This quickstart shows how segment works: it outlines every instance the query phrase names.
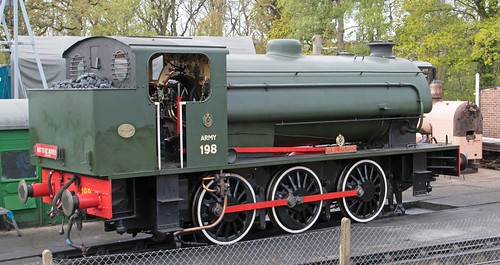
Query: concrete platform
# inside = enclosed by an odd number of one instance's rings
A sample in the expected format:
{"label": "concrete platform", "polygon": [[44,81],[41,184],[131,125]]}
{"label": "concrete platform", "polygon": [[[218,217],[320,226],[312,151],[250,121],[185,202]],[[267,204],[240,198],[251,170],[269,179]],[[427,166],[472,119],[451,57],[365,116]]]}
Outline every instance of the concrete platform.
{"label": "concrete platform", "polygon": [[[406,215],[381,218],[366,224],[354,224],[364,227],[379,227],[441,222],[467,218],[476,218],[482,216],[490,216],[494,214],[500,214],[500,171],[481,169],[476,173],[470,174],[459,177],[440,176],[433,184],[433,191],[427,196],[413,197],[411,189],[404,193],[404,202],[414,202],[417,207],[409,208]],[[54,252],[72,248],[65,243],[65,237],[58,234],[61,225],[46,227],[21,229],[22,237],[18,237],[15,230],[8,231],[4,230],[0,231],[0,264],[25,264],[42,261],[39,257],[44,249],[49,249]],[[79,234],[74,227],[72,234],[72,240],[79,245],[83,241],[87,246],[121,241],[132,240],[132,236],[127,234],[121,236],[114,232],[104,233],[102,222],[84,223],[83,229]],[[15,259],[25,255],[30,252],[32,256],[20,261]],[[492,222],[491,226],[500,227],[498,223]]]}

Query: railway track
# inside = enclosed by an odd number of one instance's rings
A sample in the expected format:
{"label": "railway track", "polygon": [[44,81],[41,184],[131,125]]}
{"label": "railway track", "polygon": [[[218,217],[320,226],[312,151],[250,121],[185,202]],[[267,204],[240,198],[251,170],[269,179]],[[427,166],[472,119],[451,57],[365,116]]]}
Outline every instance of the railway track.
{"label": "railway track", "polygon": [[480,163],[481,163],[481,167],[489,169],[500,170],[500,141],[499,139],[491,138],[483,138],[483,158]]}
{"label": "railway track", "polygon": [[57,259],[71,259],[85,257],[106,255],[124,253],[138,253],[142,252],[151,251],[171,249],[175,248],[175,245],[171,238],[169,239],[155,240],[151,238],[146,238],[136,239],[120,242],[109,243],[100,245],[88,246],[85,252],[79,249],[62,250],[53,252],[53,257]]}
{"label": "railway track", "polygon": [[[86,251],[82,253],[82,250],[73,248],[60,248],[62,247],[51,248],[50,243],[47,247],[52,253],[54,259],[69,260],[94,256],[104,256],[114,254],[150,252],[148,251],[165,250],[175,248],[175,245],[172,239],[153,240],[151,237],[144,237],[140,238],[134,238],[121,241],[96,245],[85,245]],[[28,251],[26,252],[22,252],[16,253],[15,257],[3,259],[0,260],[0,264],[3,265],[35,264],[40,261],[42,257],[41,252]]]}
{"label": "railway track", "polygon": [[500,170],[500,152],[496,152],[488,151],[483,154],[483,158],[481,161],[481,167],[484,168],[489,169]]}

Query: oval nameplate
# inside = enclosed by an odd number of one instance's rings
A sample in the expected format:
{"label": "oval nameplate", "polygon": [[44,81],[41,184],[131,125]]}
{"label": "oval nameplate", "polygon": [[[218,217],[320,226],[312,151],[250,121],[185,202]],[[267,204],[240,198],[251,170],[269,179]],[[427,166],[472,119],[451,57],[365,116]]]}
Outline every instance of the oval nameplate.
{"label": "oval nameplate", "polygon": [[135,135],[135,128],[133,125],[125,123],[126,124],[122,124],[118,127],[117,131],[120,136],[124,138],[130,138]]}

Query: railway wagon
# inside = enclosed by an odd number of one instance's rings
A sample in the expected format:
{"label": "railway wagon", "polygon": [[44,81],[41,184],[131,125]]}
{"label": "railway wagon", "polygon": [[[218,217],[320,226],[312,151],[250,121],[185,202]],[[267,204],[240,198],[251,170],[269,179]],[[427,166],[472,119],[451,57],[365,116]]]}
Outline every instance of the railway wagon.
{"label": "railway wagon", "polygon": [[[65,51],[68,80],[52,89],[29,91],[31,162],[42,168],[42,183],[28,185],[22,180],[19,184],[19,197],[24,202],[30,197],[43,197],[43,201],[52,205],[52,214],[69,216],[69,228],[89,214],[104,220],[105,230],[133,234],[144,232],[160,237],[172,235],[182,239],[187,233],[197,233],[208,243],[227,244],[239,241],[253,229],[265,229],[269,224],[290,233],[299,233],[307,230],[320,219],[331,219],[331,211],[337,209],[356,222],[369,222],[379,215],[387,202],[390,209],[403,213],[402,192],[412,187],[415,196],[432,191],[431,183],[438,174],[459,175],[461,164],[458,145],[415,143],[415,133],[421,129],[423,115],[431,110],[431,94],[424,74],[412,63],[392,55],[392,43],[373,43],[371,56],[306,56],[301,54],[301,44],[295,40],[270,40],[266,55],[232,55],[224,46],[189,38],[90,37],[79,41]],[[72,245],[68,231],[67,242]]]}

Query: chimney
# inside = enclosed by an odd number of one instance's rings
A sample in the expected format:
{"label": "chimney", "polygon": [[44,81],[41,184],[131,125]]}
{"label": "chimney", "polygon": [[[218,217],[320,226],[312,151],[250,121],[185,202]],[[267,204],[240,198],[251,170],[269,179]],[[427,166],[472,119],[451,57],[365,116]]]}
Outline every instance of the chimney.
{"label": "chimney", "polygon": [[375,57],[388,58],[392,59],[396,58],[394,54],[392,53],[392,49],[395,44],[393,41],[376,41],[378,42],[373,42],[368,44],[368,45],[370,49],[370,56]]}

